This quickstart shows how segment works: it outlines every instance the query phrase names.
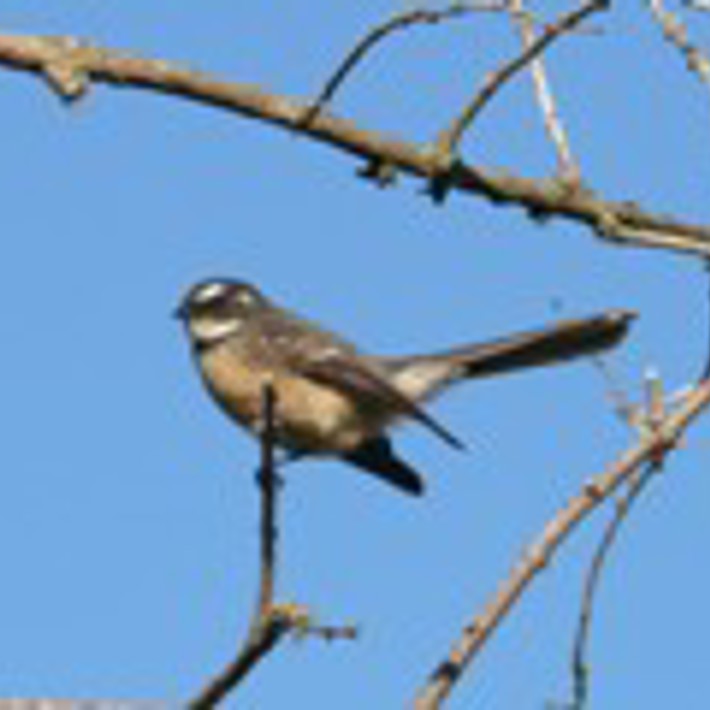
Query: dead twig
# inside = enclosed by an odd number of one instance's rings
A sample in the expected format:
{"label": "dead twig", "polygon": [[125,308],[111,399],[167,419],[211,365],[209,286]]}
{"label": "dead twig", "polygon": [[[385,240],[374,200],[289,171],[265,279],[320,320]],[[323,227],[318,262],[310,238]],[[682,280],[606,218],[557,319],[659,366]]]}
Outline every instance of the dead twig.
{"label": "dead twig", "polygon": [[[694,73],[706,84],[710,86],[710,60],[694,45],[689,41],[687,29],[674,13],[666,9],[663,0],[647,0],[652,15],[661,28],[664,38],[678,50],[685,60],[688,70]],[[694,9],[701,9],[699,6]]]}
{"label": "dead twig", "polygon": [[[168,61],[127,56],[113,50],[94,48],[70,38],[0,35],[0,66],[44,75],[57,62],[69,62],[69,77],[76,79],[63,85],[70,98],[85,93],[89,84],[96,82],[122,87],[130,86],[176,96],[210,105],[303,134],[372,163],[389,166],[430,181],[439,176],[446,180],[447,188],[481,196],[496,204],[522,206],[534,218],[561,217],[588,225],[602,239],[630,246],[657,248],[710,257],[710,226],[691,224],[645,210],[633,202],[607,200],[586,189],[571,189],[554,181],[532,179],[492,169],[457,162],[455,171],[443,164],[437,151],[362,128],[343,118],[319,113],[308,127],[299,127],[304,105],[249,84],[226,82]],[[69,59],[61,57],[63,51],[69,51]]]}
{"label": "dead twig", "polygon": [[233,661],[218,675],[212,680],[190,704],[191,710],[204,710],[211,708],[231,691],[265,655],[271,651],[283,636],[303,619],[303,611],[296,613],[293,607],[278,607],[274,605],[274,598],[277,534],[276,517],[276,507],[279,482],[277,476],[274,459],[276,416],[276,404],[274,390],[270,384],[266,384],[262,391],[262,403],[261,460],[257,478],[261,494],[260,557],[260,580],[258,602],[246,641]]}
{"label": "dead twig", "polygon": [[[607,525],[592,558],[584,583],[579,617],[573,645],[572,660],[573,696],[570,707],[579,710],[586,707],[589,683],[588,643],[592,622],[594,605],[603,569],[623,523],[627,520],[634,504],[646,488],[654,475],[662,470],[666,451],[660,451],[646,462],[640,471],[629,477],[628,486],[621,496],[616,500],[614,514]],[[667,416],[666,407],[672,400],[666,401],[661,381],[655,372],[648,372],[645,379],[645,405],[633,407],[627,405],[618,410],[626,423],[637,429],[642,437],[655,437]]]}
{"label": "dead twig", "polygon": [[[580,181],[580,172],[579,167],[573,156],[567,135],[558,112],[550,84],[548,80],[543,57],[539,55],[531,60],[530,68],[535,94],[542,113],[545,128],[556,150],[558,163],[558,174],[562,180],[572,185],[578,185]],[[511,15],[518,26],[524,50],[528,50],[535,44],[536,38],[535,25],[532,15],[525,9],[524,0],[510,0],[509,8]]]}
{"label": "dead twig", "polygon": [[257,612],[257,618],[266,615],[273,604],[275,584],[276,552],[278,533],[276,519],[277,499],[280,482],[275,469],[274,454],[276,431],[275,394],[272,386],[268,384],[263,387],[262,415],[261,451],[261,464],[258,475],[258,481],[261,491],[261,527],[260,531],[261,559],[260,591]]}
{"label": "dead twig", "polygon": [[555,22],[548,25],[540,35],[527,45],[522,53],[505,64],[496,71],[490,73],[473,99],[447,129],[442,132],[437,140],[437,147],[442,159],[452,162],[464,133],[480,112],[507,81],[537,58],[553,41],[572,30],[591,14],[608,8],[609,4],[608,0],[589,0],[578,8],[563,15]]}
{"label": "dead twig", "polygon": [[[710,343],[708,343],[708,349],[705,358],[705,363],[700,375],[700,381],[705,380],[710,378]],[[709,286],[710,284],[710,259],[705,259],[704,267],[709,279]],[[707,333],[707,337],[710,337],[710,308],[706,315],[707,324],[706,322]],[[707,295],[708,295],[706,309],[710,302],[710,290]]]}
{"label": "dead twig", "polygon": [[456,18],[475,11],[500,11],[504,10],[504,4],[500,2],[473,4],[458,2],[440,10],[417,9],[397,14],[383,23],[374,27],[355,45],[325,84],[321,92],[311,105],[306,110],[301,121],[301,125],[308,125],[325,107],[332,98],[337,90],[355,67],[374,46],[395,32],[419,24],[436,24],[445,20]]}
{"label": "dead twig", "polygon": [[234,659],[217,675],[204,688],[189,704],[190,710],[209,710],[226,697],[249,673],[285,636],[291,633],[301,636],[312,635],[328,641],[355,638],[358,630],[352,626],[326,626],[313,624],[308,609],[304,606],[291,603],[274,603],[278,533],[277,521],[278,495],[281,482],[277,473],[274,454],[277,438],[277,401],[273,387],[268,382],[262,389],[261,442],[261,459],[257,479],[260,491],[261,506],[260,529],[260,579],[258,600],[247,637]]}
{"label": "dead twig", "polygon": [[703,410],[710,406],[710,381],[705,380],[686,395],[682,404],[663,421],[654,436],[641,438],[640,442],[625,452],[604,472],[596,476],[561,510],[546,524],[542,532],[484,608],[463,630],[461,636],[448,656],[433,672],[419,693],[415,703],[416,710],[430,710],[439,707],[463,673],[471,664],[479,651],[529,585],[575,528],[598,506],[612,495],[617,488],[637,472],[640,467],[671,450],[682,433]]}
{"label": "dead twig", "polygon": [[617,500],[613,517],[609,522],[594,554],[584,584],[579,619],[574,641],[572,659],[573,695],[571,706],[575,710],[582,710],[586,705],[588,695],[589,675],[589,665],[586,659],[595,598],[604,565],[613,546],[623,523],[627,519],[631,508],[659,468],[653,461],[647,463],[639,475],[634,477],[624,495]]}
{"label": "dead twig", "polygon": [[245,678],[255,665],[271,651],[287,632],[291,630],[296,622],[288,613],[282,613],[273,607],[266,614],[258,617],[255,624],[253,623],[246,641],[240,650],[236,658],[203,689],[198,696],[191,700],[188,706],[191,710],[209,710],[222,700]]}

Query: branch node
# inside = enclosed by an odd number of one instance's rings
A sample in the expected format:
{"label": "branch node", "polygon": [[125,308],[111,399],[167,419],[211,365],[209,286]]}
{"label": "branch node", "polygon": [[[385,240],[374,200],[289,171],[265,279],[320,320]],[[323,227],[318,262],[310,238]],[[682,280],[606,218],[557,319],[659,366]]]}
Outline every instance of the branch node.
{"label": "branch node", "polygon": [[42,43],[44,60],[42,66],[43,75],[48,84],[61,99],[67,102],[74,102],[86,94],[90,86],[90,79],[89,68],[95,63],[97,59],[105,54],[103,50],[84,44],[76,38],[65,36],[51,36],[35,39]]}
{"label": "branch node", "polygon": [[436,149],[436,156],[434,162],[435,167],[430,177],[424,193],[430,197],[435,205],[440,206],[444,204],[450,192],[458,185],[465,170],[465,164],[451,153],[440,152],[440,145]]}
{"label": "branch node", "polygon": [[380,157],[372,156],[365,165],[357,170],[357,175],[364,179],[373,181],[376,186],[382,189],[392,186],[396,183],[397,175],[397,171],[394,164]]}

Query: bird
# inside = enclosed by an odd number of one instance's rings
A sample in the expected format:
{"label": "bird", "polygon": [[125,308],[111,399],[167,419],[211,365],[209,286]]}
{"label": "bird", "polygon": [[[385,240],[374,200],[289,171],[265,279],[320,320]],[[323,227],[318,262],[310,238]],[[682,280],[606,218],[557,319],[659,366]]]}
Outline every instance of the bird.
{"label": "bird", "polygon": [[184,293],[174,314],[184,325],[194,360],[205,387],[228,418],[258,437],[263,430],[263,398],[266,385],[272,388],[275,405],[275,443],[291,460],[313,455],[337,457],[411,495],[421,495],[426,487],[422,475],[394,450],[389,428],[400,420],[415,420],[453,448],[465,448],[460,440],[424,408],[427,402],[459,382],[535,366],[549,365],[609,349],[623,339],[637,314],[628,309],[609,309],[584,318],[563,320],[541,328],[520,332],[489,341],[467,344],[426,354],[386,356],[363,353],[354,343],[274,302],[253,284],[234,278],[212,278],[197,282]]}

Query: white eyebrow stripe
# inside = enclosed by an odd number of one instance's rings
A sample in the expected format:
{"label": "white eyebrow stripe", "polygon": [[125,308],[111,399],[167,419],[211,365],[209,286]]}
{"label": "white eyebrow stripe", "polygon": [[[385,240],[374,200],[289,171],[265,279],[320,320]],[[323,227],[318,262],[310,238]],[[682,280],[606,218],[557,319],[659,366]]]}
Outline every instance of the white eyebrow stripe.
{"label": "white eyebrow stripe", "polygon": [[195,302],[200,303],[208,302],[222,295],[226,292],[227,288],[223,283],[210,283],[203,286],[195,293],[193,298]]}

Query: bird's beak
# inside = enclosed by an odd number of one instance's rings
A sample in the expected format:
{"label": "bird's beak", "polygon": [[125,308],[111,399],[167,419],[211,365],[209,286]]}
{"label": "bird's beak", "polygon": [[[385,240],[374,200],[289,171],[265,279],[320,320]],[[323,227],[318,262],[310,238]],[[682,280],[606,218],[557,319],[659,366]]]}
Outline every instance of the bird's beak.
{"label": "bird's beak", "polygon": [[179,306],[172,311],[172,317],[178,320],[182,321],[186,321],[188,315],[186,306],[183,302]]}

